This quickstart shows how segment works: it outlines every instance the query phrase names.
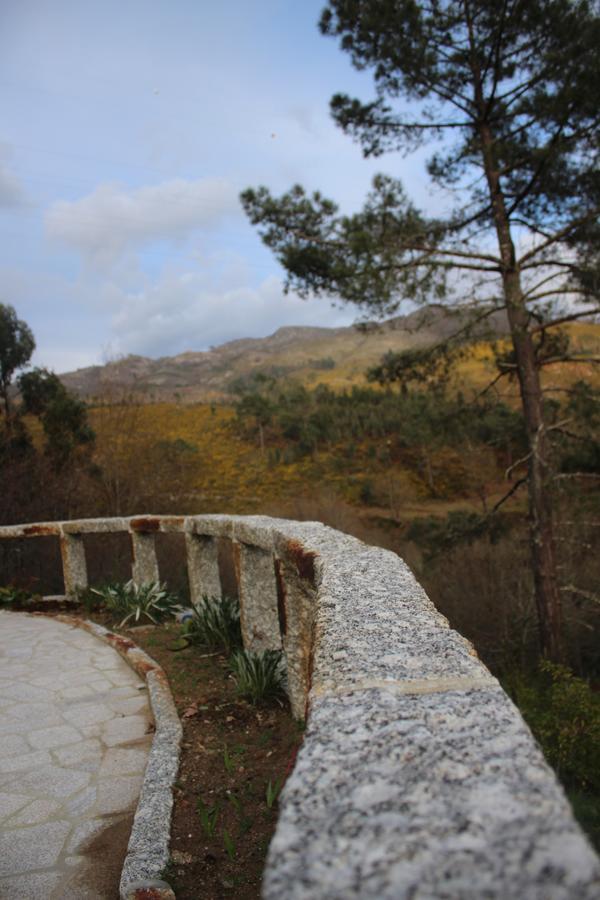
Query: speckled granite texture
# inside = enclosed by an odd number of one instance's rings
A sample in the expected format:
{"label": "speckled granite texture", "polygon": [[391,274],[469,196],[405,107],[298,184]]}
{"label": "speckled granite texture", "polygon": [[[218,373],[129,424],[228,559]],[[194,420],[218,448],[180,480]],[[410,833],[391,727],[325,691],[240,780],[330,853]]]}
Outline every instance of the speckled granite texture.
{"label": "speckled granite texture", "polygon": [[[527,900],[592,900],[600,897],[600,861],[575,823],[562,790],[517,711],[465,639],[448,627],[406,565],[394,553],[373,547],[317,523],[297,523],[267,517],[213,516],[140,518],[40,525],[0,529],[0,537],[33,536],[47,528],[62,536],[88,531],[126,530],[144,535],[148,567],[153,562],[152,533],[179,530],[187,534],[192,597],[218,590],[217,540],[231,539],[244,601],[244,630],[251,643],[259,633],[261,646],[285,647],[290,700],[295,715],[307,715],[307,735],[282,795],[277,829],[269,851],[263,886],[263,900]],[[85,576],[84,559],[72,547],[71,555]],[[139,848],[140,876],[150,875],[143,870],[144,848]]]}

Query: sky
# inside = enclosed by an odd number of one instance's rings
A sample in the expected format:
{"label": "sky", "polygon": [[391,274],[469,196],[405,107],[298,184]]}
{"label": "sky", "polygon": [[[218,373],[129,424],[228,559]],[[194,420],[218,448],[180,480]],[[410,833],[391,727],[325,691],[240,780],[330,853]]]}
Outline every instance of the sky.
{"label": "sky", "polygon": [[12,305],[32,329],[38,345],[32,363],[63,372],[132,354],[156,357],[206,349],[232,339],[265,336],[286,325],[346,326],[357,318],[357,309],[283,294],[283,271],[242,212],[239,191],[262,184],[279,194],[297,183],[335,199],[346,213],[359,208],[375,171],[387,171],[407,182],[416,204],[429,205],[428,182],[421,158],[364,160],[359,148],[335,126],[329,115],[329,97],[339,91],[371,100],[370,75],[357,72],[333,39],[321,36],[317,27],[323,0],[210,0],[6,0],[0,8],[0,302]]}

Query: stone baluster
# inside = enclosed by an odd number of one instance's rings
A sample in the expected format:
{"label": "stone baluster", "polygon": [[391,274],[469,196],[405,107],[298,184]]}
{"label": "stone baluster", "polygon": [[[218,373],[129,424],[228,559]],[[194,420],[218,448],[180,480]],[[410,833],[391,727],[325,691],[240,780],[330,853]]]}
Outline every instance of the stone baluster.
{"label": "stone baluster", "polygon": [[313,650],[313,631],[315,608],[315,590],[313,580],[300,574],[296,565],[288,560],[276,559],[275,564],[277,587],[279,622],[281,626],[282,642],[287,664],[287,691],[294,718],[303,719],[306,715],[306,704],[310,687],[311,657]]}
{"label": "stone baluster", "polygon": [[87,566],[84,543],[82,535],[62,533],[60,537],[60,543],[63,572],[64,587],[66,596],[71,599],[75,599],[78,591],[85,590],[88,586]]}
{"label": "stone baluster", "polygon": [[270,649],[281,649],[282,645],[278,608],[278,594],[275,573],[273,552],[243,543],[234,542],[234,550],[236,562],[243,642],[246,649],[258,652]]}
{"label": "stone baluster", "polygon": [[130,534],[132,549],[132,575],[134,582],[138,585],[159,581],[159,571],[155,545],[155,537],[154,533],[148,533],[131,531]]}
{"label": "stone baluster", "polygon": [[217,540],[211,536],[195,534],[187,532],[185,536],[186,543],[188,576],[192,604],[196,605],[202,602],[203,595],[220,597],[222,593],[218,560],[218,547]]}

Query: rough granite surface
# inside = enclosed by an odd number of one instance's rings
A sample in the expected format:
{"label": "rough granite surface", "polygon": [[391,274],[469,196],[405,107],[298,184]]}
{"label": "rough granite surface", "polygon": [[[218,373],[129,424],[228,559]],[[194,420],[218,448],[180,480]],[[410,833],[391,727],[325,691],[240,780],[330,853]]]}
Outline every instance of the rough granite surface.
{"label": "rough granite surface", "polygon": [[257,652],[272,649],[280,649],[282,645],[277,605],[277,589],[273,556],[272,552],[253,547],[243,543],[238,543],[240,573],[239,582],[239,596],[241,612],[241,624],[245,649]]}
{"label": "rough granite surface", "polygon": [[[153,567],[153,529],[185,532],[193,598],[210,582],[218,593],[217,538],[228,538],[237,546],[246,639],[276,642],[280,619],[287,663],[290,697],[295,715],[308,713],[306,737],[280,801],[280,816],[268,857],[263,887],[264,900],[480,900],[595,900],[600,897],[600,861],[575,822],[563,792],[521,717],[465,639],[449,628],[403,561],[389,551],[372,547],[318,523],[300,523],[260,516],[203,516],[187,517],[142,517],[143,539],[135,544]],[[121,884],[124,898],[132,881],[138,885],[158,876],[156,861],[166,861],[165,828],[169,818],[179,724],[166,709],[153,744]],[[60,535],[139,528],[132,519],[0,527],[0,538],[52,533]],[[48,753],[69,754],[70,724],[43,721],[43,704],[38,704],[45,728],[23,754],[32,767],[43,763]],[[159,676],[153,686],[152,673],[147,677],[152,701],[160,709],[164,699]],[[148,671],[144,658],[131,650],[128,661]],[[105,741],[119,741],[121,732],[105,726]],[[21,751],[16,734],[7,752],[19,757]],[[91,739],[101,724],[91,723],[85,736]],[[78,795],[85,804],[85,777]]]}
{"label": "rough granite surface", "polygon": [[263,893],[266,900],[324,900],[426,898],[522,898],[526,900],[561,900],[565,898],[598,898],[600,889],[598,859],[573,821],[562,792],[514,707],[499,688],[408,696],[378,688],[315,700],[297,765],[283,792],[278,828],[269,850]]}

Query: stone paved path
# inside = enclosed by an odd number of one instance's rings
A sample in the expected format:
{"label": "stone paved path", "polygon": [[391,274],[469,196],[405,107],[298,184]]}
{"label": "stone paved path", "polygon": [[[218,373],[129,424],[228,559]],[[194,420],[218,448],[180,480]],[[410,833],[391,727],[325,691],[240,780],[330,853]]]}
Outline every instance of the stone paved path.
{"label": "stone paved path", "polygon": [[118,897],[118,883],[151,740],[151,717],[145,685],[113,649],[86,632],[48,618],[0,611],[0,900],[111,900]]}

